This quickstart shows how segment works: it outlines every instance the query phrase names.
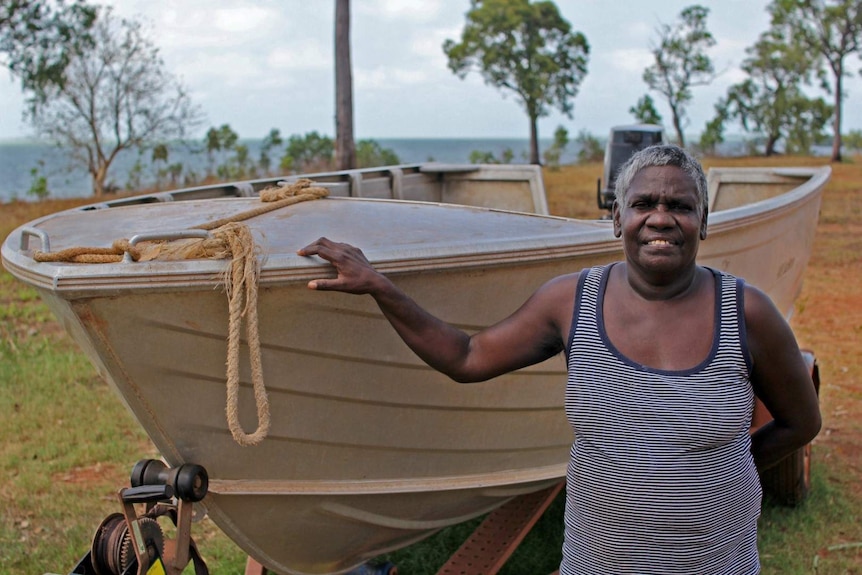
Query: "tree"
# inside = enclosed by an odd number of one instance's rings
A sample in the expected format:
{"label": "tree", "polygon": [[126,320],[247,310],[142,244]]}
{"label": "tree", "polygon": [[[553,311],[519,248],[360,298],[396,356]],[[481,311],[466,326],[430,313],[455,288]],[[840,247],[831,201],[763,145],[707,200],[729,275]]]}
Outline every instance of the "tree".
{"label": "tree", "polygon": [[654,102],[650,95],[646,94],[637,101],[636,105],[630,108],[629,111],[639,123],[661,125],[663,120],[661,116],[656,109]]}
{"label": "tree", "polygon": [[[747,56],[740,68],[749,75],[748,79],[729,88],[727,96],[716,107],[718,117],[739,120],[746,131],[753,130],[765,136],[765,155],[770,156],[776,152],[776,145],[784,137],[787,151],[804,151],[810,148],[811,140],[801,134],[809,130],[812,136],[820,134],[831,116],[831,108],[822,98],[812,99],[806,96],[802,88],[804,84],[809,83],[816,68],[816,61],[812,54],[800,44],[792,42],[793,31],[786,25],[774,22],[769,30],[763,33],[755,44],[746,50]],[[791,142],[791,133],[795,135]]]}
{"label": "tree", "polygon": [[702,150],[706,153],[715,155],[718,144],[724,143],[724,130],[727,119],[727,111],[725,102],[721,100],[715,106],[716,113],[713,119],[707,122],[704,130],[701,134],[699,144]]}
{"label": "tree", "polygon": [[834,108],[821,98],[812,99],[802,98],[791,102],[791,113],[797,118],[789,127],[786,139],[786,152],[790,154],[809,155],[813,145],[823,143],[824,139],[824,128],[834,116]]}
{"label": "tree", "polygon": [[361,168],[381,166],[388,166],[400,164],[400,159],[392,149],[383,147],[377,142],[373,140],[360,140],[357,145],[356,155],[357,157],[357,166]]}
{"label": "tree", "polygon": [[[208,162],[207,173],[211,176],[222,170],[222,166],[226,163],[226,153],[233,150],[239,139],[239,135],[233,130],[229,124],[223,124],[219,128],[211,127],[207,132],[204,138]],[[218,166],[217,163],[217,155],[218,157]]]}
{"label": "tree", "polygon": [[169,151],[168,146],[164,143],[158,143],[152,148],[151,155],[151,160],[156,170],[156,187],[161,188],[163,176],[167,175],[167,170],[158,166],[162,165],[166,166],[169,158]]}
{"label": "tree", "polygon": [[793,40],[806,50],[821,57],[832,73],[832,81],[831,92],[834,98],[833,135],[831,161],[836,162],[841,160],[841,138],[842,104],[845,95],[843,91],[843,80],[847,73],[845,66],[845,58],[849,55],[862,52],[862,2],[857,0],[775,0],[769,7],[773,23],[787,24],[794,31]]}
{"label": "tree", "polygon": [[4,58],[3,64],[21,79],[23,89],[38,97],[45,97],[48,86],[63,86],[65,81],[65,71],[74,53],[92,42],[90,31],[97,17],[97,8],[86,4],[80,0],[67,4],[60,0],[52,4],[41,0],[6,0],[0,4],[0,53]]}
{"label": "tree", "polygon": [[43,95],[31,92],[27,112],[38,134],[66,149],[72,158],[84,164],[91,176],[94,196],[104,195],[109,168],[120,152],[145,147],[152,142],[167,141],[184,135],[186,129],[197,124],[199,112],[179,82],[166,72],[157,49],[145,35],[139,22],[115,18],[108,8],[101,10],[91,31],[93,43],[78,47],[71,55],[61,84],[46,87]]}
{"label": "tree", "polygon": [[683,130],[686,124],[686,108],[693,98],[691,89],[696,86],[709,84],[715,77],[714,66],[705,51],[715,45],[715,39],[706,27],[706,19],[710,9],[698,5],[694,5],[684,9],[680,14],[679,21],[675,26],[664,24],[660,25],[658,30],[659,42],[650,48],[656,62],[644,71],[643,79],[650,89],[662,95],[666,100],[671,111],[673,124],[679,145],[685,146]]}
{"label": "tree", "polygon": [[856,129],[857,130],[852,130],[842,137],[842,141],[849,149],[857,151],[857,152],[862,151],[862,130]]}
{"label": "tree", "polygon": [[250,158],[248,146],[236,143],[229,149],[233,151],[233,155],[228,157],[217,169],[217,174],[220,179],[225,180],[230,180],[245,179],[253,170],[253,162]]}
{"label": "tree", "polygon": [[511,164],[515,156],[514,152],[511,148],[507,147],[500,150],[499,157],[495,155],[493,151],[472,150],[469,155],[468,160],[470,164]]}
{"label": "tree", "polygon": [[560,165],[560,161],[563,153],[569,142],[568,132],[563,125],[559,125],[554,133],[554,138],[551,146],[543,152],[543,157],[545,164],[549,166],[553,169],[558,170]]}
{"label": "tree", "polygon": [[356,149],[353,130],[353,112],[352,73],[350,43],[350,0],[336,0],[335,17],[335,77],[336,99],[336,138],[335,147],[336,167],[341,170],[356,168]]}
{"label": "tree", "polygon": [[605,150],[600,141],[592,134],[585,130],[581,130],[576,139],[579,149],[577,155],[578,163],[582,164],[594,162],[602,162]]}
{"label": "tree", "polygon": [[312,131],[303,136],[293,135],[288,138],[285,151],[280,164],[282,169],[295,172],[308,172],[332,169],[334,155],[334,142],[330,137],[321,135],[316,131]]}
{"label": "tree", "polygon": [[280,130],[276,128],[272,128],[267,136],[265,136],[261,144],[258,164],[263,175],[269,175],[272,161],[271,160],[270,153],[272,149],[282,145],[283,141],[280,134]]}
{"label": "tree", "polygon": [[571,118],[573,107],[572,102],[587,71],[589,46],[584,34],[572,31],[571,26],[560,14],[556,6],[551,1],[507,0],[471,0],[471,7],[466,16],[467,21],[459,43],[450,39],[445,41],[443,49],[448,58],[449,68],[462,79],[472,70],[479,71],[487,84],[513,93],[527,113],[530,124],[530,163],[539,164],[537,119],[548,115],[551,108],[556,108]]}

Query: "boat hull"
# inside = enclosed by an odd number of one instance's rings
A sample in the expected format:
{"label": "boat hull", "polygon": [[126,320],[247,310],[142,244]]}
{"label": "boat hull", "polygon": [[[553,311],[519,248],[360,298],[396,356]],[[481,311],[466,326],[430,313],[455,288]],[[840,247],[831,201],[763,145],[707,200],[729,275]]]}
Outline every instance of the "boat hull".
{"label": "boat hull", "polygon": [[[7,237],[2,254],[6,270],[34,286],[129,408],[169,464],[197,463],[209,470],[211,491],[204,502],[213,521],[250,555],[275,572],[294,574],[341,573],[381,553],[416,542],[440,529],[486,513],[518,495],[542,489],[564,479],[572,435],[564,414],[565,360],[560,356],[484,383],[460,386],[427,367],[402,343],[370,298],[307,290],[307,281],[332,273],[323,260],[296,257],[295,250],[323,234],[361,246],[375,266],[435,315],[471,333],[492,324],[519,306],[539,285],[556,276],[623,259],[622,247],[607,221],[587,222],[477,208],[395,201],[335,198],[293,206],[288,213],[262,216],[250,223],[260,244],[269,246],[258,284],[263,368],[273,423],[266,439],[255,447],[242,447],[233,440],[225,419],[225,364],[229,311],[219,279],[223,261],[121,263],[104,265],[34,263],[29,243],[34,236],[61,248],[91,240],[101,246],[124,234],[154,229],[171,230],[246,208],[254,199],[192,201],[185,208],[141,205],[45,218]],[[713,200],[708,239],[701,244],[699,263],[733,272],[767,292],[782,312],[790,316],[811,248],[826,170],[728,170],[711,177]],[[248,361],[240,366],[239,421],[249,433],[258,425]],[[769,186],[777,190],[762,197],[756,194]]]}

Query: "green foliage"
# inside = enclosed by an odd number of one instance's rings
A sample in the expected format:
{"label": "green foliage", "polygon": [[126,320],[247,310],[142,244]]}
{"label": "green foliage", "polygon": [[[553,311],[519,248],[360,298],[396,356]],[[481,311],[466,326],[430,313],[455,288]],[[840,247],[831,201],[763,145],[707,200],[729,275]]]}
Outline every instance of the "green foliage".
{"label": "green foliage", "polygon": [[401,163],[399,158],[393,150],[388,148],[384,148],[377,142],[373,140],[361,140],[357,142],[356,151],[357,168],[397,165]]}
{"label": "green foliage", "polygon": [[471,6],[466,16],[467,21],[459,42],[448,39],[443,46],[451,70],[462,79],[472,70],[478,71],[488,85],[514,94],[527,113],[531,126],[531,163],[539,163],[536,125],[538,118],[548,115],[554,107],[570,117],[573,109],[572,102],[587,71],[589,46],[585,36],[578,32],[573,32],[571,26],[560,14],[555,4],[549,1],[509,0],[471,0]]}
{"label": "green foliage", "polygon": [[568,131],[561,125],[555,130],[554,137],[552,144],[549,148],[544,151],[543,156],[545,164],[550,168],[555,170],[559,169],[561,156],[569,142]]}
{"label": "green foliage", "polygon": [[170,180],[172,187],[178,187],[180,183],[180,176],[182,175],[184,167],[182,163],[178,162],[177,163],[169,164],[165,170]]}
{"label": "green foliage", "polygon": [[273,128],[262,141],[258,163],[261,172],[265,175],[269,174],[272,162],[270,155],[271,151],[275,148],[283,145],[283,140],[281,137],[280,132],[277,128]]}
{"label": "green foliage", "polygon": [[159,164],[166,164],[169,156],[169,151],[167,145],[163,143],[159,143],[152,148],[151,153],[151,159],[156,171],[156,186],[159,190],[162,185],[162,180],[167,174],[165,169],[159,167]]}
{"label": "green foliage", "polygon": [[786,139],[786,152],[790,154],[809,155],[813,145],[817,144],[823,140],[824,128],[832,117],[835,109],[821,98],[813,99],[802,97],[792,101],[790,107],[794,120],[789,127]]}
{"label": "green foliage", "polygon": [[[274,154],[284,145],[284,150],[280,158],[279,169],[295,173],[326,171],[334,169],[334,142],[332,138],[313,131],[303,135],[294,134],[287,138],[286,145],[279,129],[274,128],[262,139],[259,158],[255,161],[251,156],[248,146],[240,143],[239,136],[227,123],[219,127],[210,127],[204,138],[205,149],[208,156],[208,173],[224,180],[246,179],[259,175],[266,176],[271,175]],[[375,140],[363,140],[357,143],[357,155],[358,167],[369,167],[400,164],[400,160],[393,150],[383,147]],[[166,174],[171,175],[172,166],[168,166]]]}
{"label": "green foliage", "polygon": [[858,151],[862,151],[862,130],[852,130],[843,136],[843,142],[847,148]]}
{"label": "green foliage", "polygon": [[207,168],[207,172],[210,176],[218,172],[221,167],[225,162],[228,154],[234,147],[238,141],[239,137],[237,133],[231,128],[229,124],[224,124],[217,128],[213,127],[209,128],[204,137],[204,141],[208,164]]}
{"label": "green foliage", "polygon": [[31,183],[27,193],[28,196],[32,196],[39,200],[42,200],[50,196],[50,191],[48,187],[47,177],[41,172],[44,167],[44,161],[39,159],[37,167],[32,167],[30,171],[31,177]]}
{"label": "green foliage", "polygon": [[162,162],[167,163],[169,156],[169,150],[167,145],[163,143],[159,143],[154,146],[151,152],[151,159],[154,163],[158,162]]}
{"label": "green foliage", "polygon": [[23,89],[37,99],[45,99],[50,88],[62,88],[66,81],[66,69],[76,54],[92,44],[93,39],[90,34],[98,14],[98,8],[77,0],[67,3],[59,1],[54,4],[40,0],[10,0],[0,3],[0,53],[6,56],[4,63],[14,75],[20,78]]}
{"label": "green foliage", "polygon": [[715,154],[717,145],[724,142],[724,136],[725,124],[727,120],[727,113],[722,101],[715,106],[716,113],[712,120],[707,122],[704,130],[701,134],[699,142],[700,148],[705,152],[711,154]]}
{"label": "green foliage", "polygon": [[508,147],[501,150],[499,158],[491,151],[472,150],[469,156],[469,162],[472,164],[511,164],[514,158],[514,151]]}
{"label": "green foliage", "polygon": [[[862,54],[862,3],[858,0],[774,0],[768,7],[774,26],[786,26],[791,32],[789,36],[794,44],[799,46],[802,51],[817,57],[820,65],[818,70],[824,90],[833,95],[833,142],[832,161],[841,161],[841,116],[844,96],[843,79],[848,72],[845,59],[852,54]],[[831,87],[826,79],[830,73],[832,78]]]}
{"label": "green foliage", "polygon": [[321,135],[316,131],[312,131],[303,136],[293,135],[289,137],[284,154],[281,159],[280,165],[282,169],[294,172],[307,172],[331,170],[334,164],[334,143],[331,137]]}
{"label": "green foliage", "polygon": [[774,20],[771,28],[760,36],[757,42],[746,50],[747,56],[740,67],[749,75],[746,80],[730,87],[726,97],[717,105],[717,109],[725,118],[738,120],[746,132],[753,132],[764,137],[764,154],[769,156],[775,153],[777,144],[783,139],[789,152],[806,152],[822,132],[832,113],[832,108],[821,98],[813,99],[804,94],[803,86],[809,82],[816,71],[816,56],[801,44],[792,42],[794,30],[784,22]]}
{"label": "green foliage", "polygon": [[662,95],[666,100],[671,110],[673,123],[679,145],[685,146],[683,130],[686,124],[687,108],[693,98],[691,89],[696,86],[708,84],[714,79],[715,75],[713,64],[706,51],[717,43],[706,27],[706,20],[710,10],[697,4],[684,9],[680,14],[678,23],[674,26],[663,24],[659,27],[659,42],[651,48],[655,62],[644,71],[643,78],[649,89]]}
{"label": "green foliage", "polygon": [[138,156],[135,163],[129,170],[127,174],[127,180],[125,186],[125,190],[134,191],[141,189],[143,184],[143,179],[144,165],[142,160],[143,150],[139,148],[138,152]]}
{"label": "green foliage", "polygon": [[656,109],[652,98],[648,93],[637,101],[636,105],[629,108],[629,112],[633,115],[636,121],[640,123],[649,124],[661,125],[663,121],[661,116]]}
{"label": "green foliage", "polygon": [[596,137],[585,130],[581,130],[575,140],[579,148],[577,156],[578,163],[582,164],[603,161],[604,155],[604,149],[600,142]]}
{"label": "green foliage", "polygon": [[497,164],[501,162],[495,157],[493,152],[489,151],[475,150],[471,150],[469,157],[469,163],[474,164]]}
{"label": "green foliage", "polygon": [[246,179],[252,175],[253,170],[249,152],[248,146],[243,144],[234,143],[231,149],[232,153],[223,164],[219,165],[216,172],[218,177],[224,180],[237,180]]}

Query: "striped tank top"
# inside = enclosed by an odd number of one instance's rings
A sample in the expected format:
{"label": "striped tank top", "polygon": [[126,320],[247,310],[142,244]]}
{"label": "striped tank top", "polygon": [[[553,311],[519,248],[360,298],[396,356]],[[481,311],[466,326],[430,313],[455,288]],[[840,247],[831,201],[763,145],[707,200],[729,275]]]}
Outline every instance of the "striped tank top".
{"label": "striped tank top", "polygon": [[622,355],[609,340],[604,328],[602,306],[610,266],[593,268],[581,274],[567,353],[568,371],[565,407],[575,434],[567,476],[567,495],[561,575],[655,574],[660,575],[751,575],[759,573],[756,530],[761,501],[761,488],[750,448],[749,428],[755,399],[749,377],[751,368],[745,336],[742,280],[712,269],[716,287],[715,328],[710,354],[699,366],[681,371],[665,371],[642,366]]}

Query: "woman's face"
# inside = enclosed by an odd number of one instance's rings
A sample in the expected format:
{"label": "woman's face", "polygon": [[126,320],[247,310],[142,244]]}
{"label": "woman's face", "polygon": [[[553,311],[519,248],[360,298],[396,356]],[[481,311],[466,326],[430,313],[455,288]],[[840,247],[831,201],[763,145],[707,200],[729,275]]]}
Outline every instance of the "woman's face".
{"label": "woman's face", "polygon": [[636,174],[622,204],[615,203],[613,213],[615,235],[622,238],[627,261],[650,272],[664,272],[682,269],[694,263],[700,240],[706,237],[706,214],[702,208],[694,181],[682,170],[674,166],[653,166],[642,170]]}

